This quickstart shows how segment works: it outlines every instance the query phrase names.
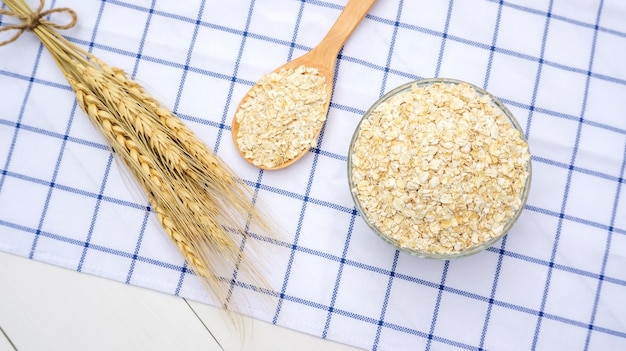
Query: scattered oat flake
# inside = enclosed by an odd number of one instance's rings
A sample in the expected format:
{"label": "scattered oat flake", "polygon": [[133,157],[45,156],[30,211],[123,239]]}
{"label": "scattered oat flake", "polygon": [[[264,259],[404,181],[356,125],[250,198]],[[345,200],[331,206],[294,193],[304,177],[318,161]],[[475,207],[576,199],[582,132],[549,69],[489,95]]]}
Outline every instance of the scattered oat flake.
{"label": "scattered oat flake", "polygon": [[319,74],[317,69],[303,66],[293,69],[284,69],[264,75],[250,92],[242,103],[235,117],[239,127],[236,137],[240,149],[246,158],[250,160],[257,166],[271,168],[278,166],[296,157],[306,150],[316,146],[317,133],[321,128],[326,118],[325,106],[327,99],[325,78]]}
{"label": "scattered oat flake", "polygon": [[501,234],[506,224],[521,206],[521,197],[528,175],[529,152],[528,145],[500,109],[494,106],[489,96],[482,96],[468,83],[436,83],[426,86],[415,85],[379,104],[370,116],[361,122],[352,150],[352,191],[358,199],[366,217],[383,234],[406,249],[438,254],[451,254],[475,247]]}

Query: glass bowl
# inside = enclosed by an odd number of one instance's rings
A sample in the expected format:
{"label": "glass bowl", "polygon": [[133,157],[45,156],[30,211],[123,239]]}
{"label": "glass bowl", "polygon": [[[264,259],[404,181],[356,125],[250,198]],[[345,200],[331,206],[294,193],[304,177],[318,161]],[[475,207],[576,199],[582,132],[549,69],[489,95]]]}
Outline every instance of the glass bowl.
{"label": "glass bowl", "polygon": [[521,139],[527,144],[523,131],[519,123],[505,105],[501,103],[498,99],[483,89],[469,83],[454,79],[440,78],[429,78],[406,83],[388,92],[374,103],[363,116],[356,129],[353,135],[348,153],[348,178],[351,194],[356,207],[361,216],[374,233],[387,242],[399,250],[418,257],[427,258],[448,260],[474,254],[484,250],[492,245],[506,235],[519,217],[526,203],[530,187],[532,173],[531,168],[531,160],[529,159],[526,168],[528,174],[522,191],[520,196],[521,204],[517,210],[508,220],[500,233],[485,241],[480,242],[463,250],[449,253],[438,253],[410,248],[401,246],[396,240],[385,234],[371,222],[358,197],[353,181],[353,155],[354,147],[364,120],[368,119],[378,106],[396,95],[411,89],[413,85],[422,86],[428,86],[436,83],[453,84],[465,83],[474,89],[479,96],[486,96],[491,99],[491,103],[495,108],[499,109],[506,118],[517,131],[519,131]]}

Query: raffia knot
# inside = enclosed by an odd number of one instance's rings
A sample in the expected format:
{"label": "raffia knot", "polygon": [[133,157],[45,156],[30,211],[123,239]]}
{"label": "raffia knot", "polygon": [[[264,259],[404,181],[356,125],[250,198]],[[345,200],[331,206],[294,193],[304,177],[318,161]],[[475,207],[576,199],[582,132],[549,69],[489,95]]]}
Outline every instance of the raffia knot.
{"label": "raffia knot", "polygon": [[[7,25],[0,27],[0,32],[12,30],[16,30],[16,33],[10,38],[4,41],[0,42],[0,47],[16,41],[26,30],[32,30],[41,25],[63,30],[71,28],[77,23],[77,15],[71,8],[54,8],[43,11],[44,0],[40,0],[40,3],[38,7],[35,11],[30,11],[26,14],[19,13],[15,11],[0,9],[0,15],[10,16],[20,19],[22,23],[20,24]],[[55,13],[61,13],[64,12],[70,15],[71,19],[69,23],[62,25],[49,21],[45,17]]]}

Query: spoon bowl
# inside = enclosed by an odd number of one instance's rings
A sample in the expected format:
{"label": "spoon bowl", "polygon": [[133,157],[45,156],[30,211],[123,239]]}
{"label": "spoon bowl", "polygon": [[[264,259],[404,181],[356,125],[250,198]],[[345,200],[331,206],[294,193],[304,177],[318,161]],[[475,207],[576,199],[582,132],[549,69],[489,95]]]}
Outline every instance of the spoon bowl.
{"label": "spoon bowl", "polygon": [[[329,31],[320,43],[307,53],[277,68],[272,72],[278,72],[284,69],[295,69],[301,66],[317,69],[319,75],[325,79],[326,100],[323,111],[324,117],[327,114],[330,104],[333,88],[333,83],[337,56],[343,45],[348,38],[367,13],[376,0],[350,0],[346,5],[337,19]],[[238,140],[240,125],[234,116],[232,122],[232,135],[235,146],[240,155],[249,163],[254,164],[252,160],[246,157],[245,153],[241,149]],[[298,160],[310,150],[305,148],[301,153],[281,164],[271,167],[267,167],[263,165],[254,165],[262,169],[269,170],[280,169],[289,166]],[[256,83],[246,94],[237,107],[238,112],[241,106],[247,99],[251,91],[255,89]],[[321,128],[315,133],[315,139],[318,138]]]}

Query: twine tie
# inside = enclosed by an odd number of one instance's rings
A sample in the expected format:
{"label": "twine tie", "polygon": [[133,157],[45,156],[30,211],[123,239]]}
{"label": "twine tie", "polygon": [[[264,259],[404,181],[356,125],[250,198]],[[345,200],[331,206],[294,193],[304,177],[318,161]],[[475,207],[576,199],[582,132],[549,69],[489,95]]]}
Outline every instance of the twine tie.
{"label": "twine tie", "polygon": [[[18,24],[7,25],[0,27],[0,33],[6,31],[15,30],[16,32],[12,37],[4,41],[0,42],[0,47],[11,43],[15,41],[27,30],[31,31],[40,25],[62,30],[71,28],[77,23],[77,15],[71,8],[54,8],[43,11],[44,0],[40,0],[40,3],[37,9],[26,15],[21,14],[8,10],[0,8],[0,15],[14,17],[20,19],[22,23]],[[55,13],[61,13],[63,12],[69,14],[71,18],[70,22],[64,25],[57,24],[46,19],[45,17]]]}

